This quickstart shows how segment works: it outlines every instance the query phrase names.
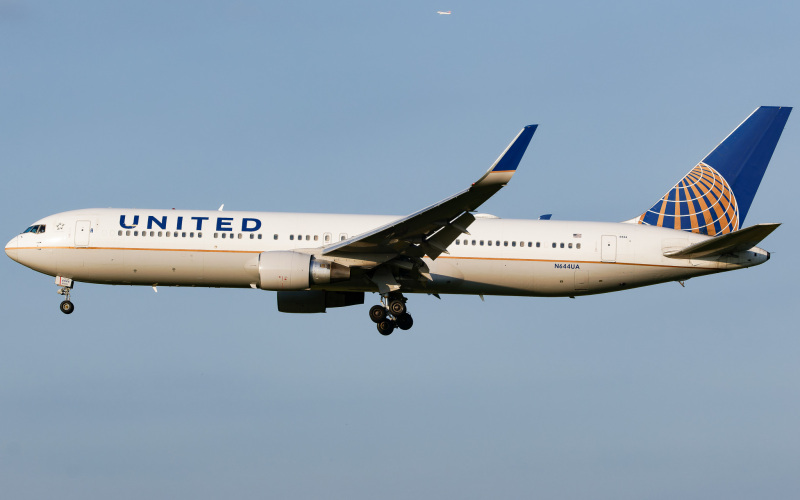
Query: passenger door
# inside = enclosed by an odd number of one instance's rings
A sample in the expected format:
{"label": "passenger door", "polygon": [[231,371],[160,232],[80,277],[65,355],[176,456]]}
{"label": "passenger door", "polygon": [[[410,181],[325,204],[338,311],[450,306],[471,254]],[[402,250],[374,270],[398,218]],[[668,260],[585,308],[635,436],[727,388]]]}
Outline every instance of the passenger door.
{"label": "passenger door", "polygon": [[614,235],[602,235],[601,238],[601,262],[616,262],[617,244],[617,237]]}
{"label": "passenger door", "polygon": [[76,248],[85,248],[89,246],[89,241],[91,230],[91,221],[87,220],[81,220],[76,222],[75,237],[74,242]]}

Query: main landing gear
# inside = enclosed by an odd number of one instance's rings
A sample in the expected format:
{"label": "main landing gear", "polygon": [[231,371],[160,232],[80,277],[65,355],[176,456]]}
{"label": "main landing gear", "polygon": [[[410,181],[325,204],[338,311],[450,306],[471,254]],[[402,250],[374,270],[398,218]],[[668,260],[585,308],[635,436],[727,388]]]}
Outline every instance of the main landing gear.
{"label": "main landing gear", "polygon": [[74,304],[70,300],[70,292],[74,285],[72,280],[67,278],[57,277],[56,280],[56,284],[61,286],[57,293],[64,296],[65,300],[61,302],[60,307],[61,312],[65,314],[71,314],[74,310]]}
{"label": "main landing gear", "polygon": [[401,293],[390,293],[381,297],[381,305],[376,305],[369,309],[369,316],[371,320],[377,324],[377,328],[380,334],[387,336],[391,334],[396,327],[402,330],[409,330],[413,325],[413,319],[407,311],[406,304],[407,299]]}

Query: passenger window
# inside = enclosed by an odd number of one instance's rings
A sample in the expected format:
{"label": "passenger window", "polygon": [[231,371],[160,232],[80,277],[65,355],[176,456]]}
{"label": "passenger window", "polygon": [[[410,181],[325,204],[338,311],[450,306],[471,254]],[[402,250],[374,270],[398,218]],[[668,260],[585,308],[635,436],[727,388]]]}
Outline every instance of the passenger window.
{"label": "passenger window", "polygon": [[165,234],[166,237],[170,237],[170,233],[171,234],[168,230]]}
{"label": "passenger window", "polygon": [[202,238],[202,232],[198,232],[198,233],[197,237],[200,238]]}
{"label": "passenger window", "polygon": [[150,235],[152,238],[155,234],[155,233],[154,231],[150,231]]}
{"label": "passenger window", "polygon": [[562,248],[564,248],[564,243],[562,243],[564,242],[560,243],[560,248],[564,249]]}
{"label": "passenger window", "polygon": [[568,246],[568,248],[571,248],[569,249],[573,248],[573,244],[571,243],[569,243]]}
{"label": "passenger window", "polygon": [[557,248],[557,245],[554,241],[552,244],[552,248]]}
{"label": "passenger window", "polygon": [[472,245],[475,246],[476,244],[476,240],[472,240]]}
{"label": "passenger window", "polygon": [[455,241],[456,245],[460,245],[460,240],[456,239]]}
{"label": "passenger window", "polygon": [[577,243],[576,245],[576,249],[580,249],[581,247],[581,243]]}
{"label": "passenger window", "polygon": [[118,232],[118,236],[121,236],[122,234],[122,230],[119,230]]}
{"label": "passenger window", "polygon": [[250,234],[250,239],[254,239],[255,238],[255,234],[251,233]]}
{"label": "passenger window", "polygon": [[318,237],[319,239],[318,235],[314,235],[313,239],[315,240],[313,241],[318,241]]}
{"label": "passenger window", "polygon": [[162,231],[159,231],[158,233],[158,237],[162,237],[162,233],[163,235]]}
{"label": "passenger window", "polygon": [[219,234],[220,233],[214,233],[213,237],[216,238],[218,238]]}
{"label": "passenger window", "polygon": [[504,241],[504,246],[508,247],[506,246],[508,246],[508,241]]}
{"label": "passenger window", "polygon": [[242,239],[242,235],[243,237],[242,233],[239,233],[238,235],[238,239]]}
{"label": "passenger window", "polygon": [[310,239],[310,235],[306,235],[306,241],[309,241]]}
{"label": "passenger window", "polygon": [[536,248],[540,248],[540,242],[536,242]]}
{"label": "passenger window", "polygon": [[492,241],[490,240],[487,241],[488,246],[492,246]]}
{"label": "passenger window", "polygon": [[512,241],[512,247],[516,247],[516,241]]}
{"label": "passenger window", "polygon": [[194,236],[194,232],[190,232],[189,234],[192,239]]}
{"label": "passenger window", "polygon": [[134,236],[138,236],[138,231],[134,231]]}
{"label": "passenger window", "polygon": [[289,236],[290,240],[294,241],[292,240],[294,240],[294,235],[292,234],[290,234],[290,238]]}
{"label": "passenger window", "polygon": [[186,232],[182,232],[181,235],[181,237],[186,237]]}
{"label": "passenger window", "polygon": [[484,240],[480,240],[480,246],[483,246],[484,244]]}
{"label": "passenger window", "polygon": [[258,237],[259,240],[262,239],[262,233],[261,235],[259,232]]}
{"label": "passenger window", "polygon": [[173,232],[173,237],[177,237],[176,238],[178,237],[178,232],[176,231],[177,232]]}
{"label": "passenger window", "polygon": [[274,235],[273,239],[276,240],[278,240],[278,234],[274,234]]}

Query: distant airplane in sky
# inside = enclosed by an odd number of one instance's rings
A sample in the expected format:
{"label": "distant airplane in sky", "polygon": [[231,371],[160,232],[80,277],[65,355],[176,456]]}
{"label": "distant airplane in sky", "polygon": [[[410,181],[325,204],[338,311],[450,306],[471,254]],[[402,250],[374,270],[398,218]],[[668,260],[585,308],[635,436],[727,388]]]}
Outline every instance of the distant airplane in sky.
{"label": "distant airplane in sky", "polygon": [[437,11],[437,14],[444,15],[450,15],[453,13],[450,11]]}
{"label": "distant airplane in sky", "polygon": [[525,126],[485,174],[463,191],[407,216],[137,209],[86,209],[59,213],[41,218],[5,246],[8,257],[34,270],[56,277],[59,293],[66,297],[59,307],[67,315],[75,310],[69,296],[76,282],[120,285],[237,287],[276,291],[279,312],[318,313],[330,308],[364,304],[365,292],[379,293],[381,303],[368,310],[380,333],[388,336],[396,327],[407,331],[413,324],[404,293],[575,297],[616,291],[754,266],[769,260],[770,253],[755,246],[780,225],[772,223],[741,228],[792,108],[760,106],[651,208],[623,223],[554,221],[545,216],[537,220],[501,219],[475,210],[511,180],[538,125]]}

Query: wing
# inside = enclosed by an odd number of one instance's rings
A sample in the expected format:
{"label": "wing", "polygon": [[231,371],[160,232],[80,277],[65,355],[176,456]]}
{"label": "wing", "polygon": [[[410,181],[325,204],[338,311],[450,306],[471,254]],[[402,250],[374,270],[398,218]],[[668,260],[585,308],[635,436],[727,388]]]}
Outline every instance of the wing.
{"label": "wing", "polygon": [[378,255],[405,256],[418,259],[426,255],[435,260],[461,233],[467,233],[467,228],[476,219],[471,213],[509,182],[517,168],[538,125],[530,125],[523,128],[511,143],[482,177],[467,189],[435,204],[385,225],[325,248],[322,254],[333,257],[347,257],[355,254],[364,255],[374,254]]}

